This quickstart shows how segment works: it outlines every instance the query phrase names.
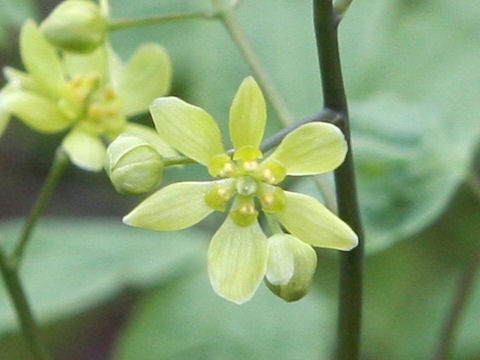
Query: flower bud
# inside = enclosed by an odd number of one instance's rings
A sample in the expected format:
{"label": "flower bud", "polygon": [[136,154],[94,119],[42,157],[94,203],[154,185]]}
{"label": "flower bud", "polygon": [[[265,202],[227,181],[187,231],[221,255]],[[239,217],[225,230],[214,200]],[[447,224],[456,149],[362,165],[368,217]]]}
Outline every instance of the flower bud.
{"label": "flower bud", "polygon": [[122,134],[113,141],[107,149],[106,163],[105,167],[108,175],[115,189],[120,193],[131,195],[139,195],[147,192],[159,185],[162,179],[163,169],[164,166],[162,157],[152,145],[140,137],[133,134]]}
{"label": "flower bud", "polygon": [[307,294],[317,265],[317,257],[315,252],[311,246],[288,234],[276,234],[268,239],[269,253],[265,282],[269,289],[276,295],[289,302],[298,300]]}
{"label": "flower bud", "polygon": [[47,39],[54,45],[62,50],[80,53],[87,53],[94,50],[103,43],[107,30],[107,26],[106,21],[98,5],[90,0],[67,0],[57,6],[47,18],[42,22],[41,27]]}

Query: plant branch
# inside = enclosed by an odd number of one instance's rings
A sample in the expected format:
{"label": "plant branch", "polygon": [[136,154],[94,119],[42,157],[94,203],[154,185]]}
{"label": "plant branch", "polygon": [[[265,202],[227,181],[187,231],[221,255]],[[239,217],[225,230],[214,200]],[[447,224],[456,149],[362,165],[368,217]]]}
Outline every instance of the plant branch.
{"label": "plant branch", "polygon": [[26,247],[30,239],[33,230],[37,222],[41,216],[60,178],[64,172],[68,164],[68,158],[61,146],[56,151],[54,159],[51,167],[37,199],[27,219],[19,240],[13,253],[12,261],[15,267],[19,267]]}
{"label": "plant branch", "polygon": [[113,31],[146,26],[151,26],[171,22],[183,20],[189,20],[200,19],[207,20],[214,19],[218,18],[218,14],[213,12],[194,12],[190,13],[180,13],[168,14],[156,15],[147,17],[137,18],[115,19],[109,20],[108,27],[110,31]]}
{"label": "plant branch", "polygon": [[[459,277],[458,287],[454,295],[451,307],[442,327],[439,339],[433,358],[433,360],[447,360],[451,353],[455,338],[462,315],[467,304],[468,299],[473,289],[475,279],[480,267],[480,242],[479,242],[472,258],[463,271],[463,274]],[[480,179],[474,174],[466,181],[475,195],[480,199]]]}
{"label": "plant branch", "polygon": [[357,196],[349,126],[348,109],[342,75],[338,44],[337,21],[335,12],[332,6],[332,0],[313,0],[315,30],[317,41],[317,46],[324,98],[324,107],[331,109],[342,115],[342,121],[339,125],[345,136],[348,145],[349,151],[344,162],[335,172],[335,178],[339,216],[354,230],[360,240],[357,247],[349,252],[341,253],[340,265],[339,298],[339,317],[336,353],[334,358],[338,360],[356,360],[360,358],[363,276],[364,239]]}
{"label": "plant branch", "polygon": [[[281,130],[275,134],[267,138],[261,143],[260,148],[261,152],[267,152],[279,144],[283,139],[287,135],[300,126],[312,122],[326,122],[334,124],[338,124],[341,120],[340,114],[326,108],[318,113],[304,119],[288,127]],[[180,155],[164,158],[164,167],[179,165],[190,164],[197,163],[194,160],[185,156]],[[231,149],[226,152],[231,155],[235,150]]]}
{"label": "plant branch", "polygon": [[9,261],[1,248],[0,249],[0,270],[5,283],[6,288],[16,312],[22,332],[26,341],[35,360],[49,360],[50,357],[46,349],[40,339],[39,333],[31,310],[27,300],[26,295],[19,278],[17,265]]}
{"label": "plant branch", "polygon": [[452,305],[443,325],[433,360],[446,360],[449,358],[461,318],[466,306],[468,298],[472,291],[474,286],[474,282],[480,266],[480,241],[473,256],[473,257],[461,275],[459,281]]}
{"label": "plant branch", "polygon": [[218,13],[219,17],[233,41],[235,43],[248,64],[270,103],[274,109],[280,121],[286,126],[292,123],[294,119],[280,94],[277,90],[267,71],[266,71],[238,23],[232,8],[222,2],[222,0],[211,0]]}

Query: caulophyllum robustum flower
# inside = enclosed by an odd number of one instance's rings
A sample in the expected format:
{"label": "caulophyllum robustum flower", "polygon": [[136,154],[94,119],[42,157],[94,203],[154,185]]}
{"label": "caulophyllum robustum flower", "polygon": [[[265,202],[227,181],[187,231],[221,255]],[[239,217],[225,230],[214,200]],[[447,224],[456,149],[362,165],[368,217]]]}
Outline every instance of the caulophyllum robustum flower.
{"label": "caulophyllum robustum flower", "polygon": [[165,50],[159,45],[152,43],[142,45],[124,65],[106,41],[90,52],[85,54],[72,53],[57,48],[49,42],[42,31],[33,21],[29,20],[23,25],[20,35],[21,58],[27,72],[5,67],[4,74],[8,81],[6,85],[0,92],[0,136],[12,114],[35,130],[45,133],[55,133],[71,129],[62,141],[62,146],[73,163],[85,170],[98,171],[103,169],[105,156],[105,142],[109,143],[121,133],[128,132],[138,134],[153,144],[162,155],[172,156],[177,153],[162,140],[154,130],[144,126],[127,122],[127,117],[146,112],[151,101],[155,98],[166,94],[170,87],[171,77],[171,66],[169,57]]}
{"label": "caulophyllum robustum flower", "polygon": [[[188,157],[207,167],[210,174],[217,179],[212,181],[175,183],[162,188],[141,203],[122,220],[127,224],[143,228],[166,231],[184,229],[199,222],[214,211],[228,212],[225,220],[211,240],[208,252],[208,272],[213,289],[221,296],[236,303],[241,303],[250,299],[265,276],[269,286],[278,295],[290,301],[302,297],[310,281],[316,262],[316,256],[311,246],[349,250],[357,245],[357,236],[346,224],[317,200],[307,195],[284,190],[278,185],[288,176],[313,175],[331,171],[343,162],[347,149],[343,134],[336,126],[325,123],[310,123],[301,126],[287,135],[275,150],[265,158],[259,148],[266,124],[266,104],[260,88],[251,76],[243,81],[231,105],[229,121],[230,137],[234,147],[232,157],[226,152],[217,123],[206,111],[174,97],[159,98],[152,103],[150,109],[158,134],[171,146]],[[260,211],[266,215],[274,233],[268,240],[258,221]]]}

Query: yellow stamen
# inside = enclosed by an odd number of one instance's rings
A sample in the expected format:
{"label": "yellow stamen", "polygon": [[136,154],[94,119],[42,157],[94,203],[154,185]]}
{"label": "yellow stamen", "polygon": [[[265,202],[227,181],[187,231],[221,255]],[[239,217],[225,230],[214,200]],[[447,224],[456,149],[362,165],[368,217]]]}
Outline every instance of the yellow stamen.
{"label": "yellow stamen", "polygon": [[263,171],[263,177],[265,181],[266,182],[270,184],[274,184],[276,180],[275,176],[274,176],[272,171],[268,168]]}
{"label": "yellow stamen", "polygon": [[264,203],[269,206],[273,205],[275,198],[273,194],[272,193],[268,193],[263,196]]}
{"label": "yellow stamen", "polygon": [[229,162],[225,164],[223,168],[220,172],[219,175],[223,177],[226,177],[231,175],[233,171],[233,165]]}
{"label": "yellow stamen", "polygon": [[247,171],[251,172],[256,170],[258,167],[258,162],[256,161],[247,161],[243,163],[243,168]]}

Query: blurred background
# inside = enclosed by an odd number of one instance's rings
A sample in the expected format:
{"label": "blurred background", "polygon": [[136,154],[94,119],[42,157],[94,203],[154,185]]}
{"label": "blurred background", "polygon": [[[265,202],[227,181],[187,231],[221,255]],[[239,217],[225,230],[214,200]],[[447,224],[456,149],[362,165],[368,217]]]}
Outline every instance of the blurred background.
{"label": "blurred background", "polygon": [[[364,360],[430,359],[460,275],[470,263],[480,241],[480,196],[478,146],[480,131],[480,5],[477,0],[393,0],[389,1],[355,0],[340,26],[340,42],[347,93],[349,99],[361,206],[367,237],[364,332]],[[337,272],[338,261],[335,251],[319,250],[319,266],[311,293],[297,303],[287,304],[261,287],[252,301],[239,307],[214,295],[206,275],[206,251],[208,242],[223,216],[211,217],[195,228],[174,233],[159,233],[128,228],[119,219],[142,199],[116,194],[104,173],[90,173],[70,166],[55,192],[44,219],[40,223],[27,253],[22,274],[43,334],[56,359],[84,360],[235,359],[330,359],[336,330]],[[220,123],[225,134],[228,110],[235,91],[249,70],[220,23],[194,20],[120,31],[111,35],[114,48],[125,60],[141,42],[154,41],[164,45],[173,59],[174,81],[171,93],[208,110]],[[245,0],[237,14],[245,31],[296,118],[300,119],[318,111],[322,105],[310,1],[272,0]],[[40,135],[13,119],[0,141],[0,235],[3,241],[15,239],[43,181],[63,135]],[[57,3],[52,0],[2,0],[0,19],[0,66],[22,67],[18,51],[18,29],[27,18],[43,19]],[[119,18],[210,9],[208,0],[152,1],[111,0],[112,17]],[[461,322],[453,359],[470,360],[480,359],[480,277]],[[17,330],[16,320],[3,288],[0,289],[0,360],[31,359]],[[164,182],[205,177],[199,166],[167,170]],[[311,178],[288,183],[294,191],[318,194]],[[268,135],[282,127],[270,108]],[[148,114],[134,120],[150,125]]]}

